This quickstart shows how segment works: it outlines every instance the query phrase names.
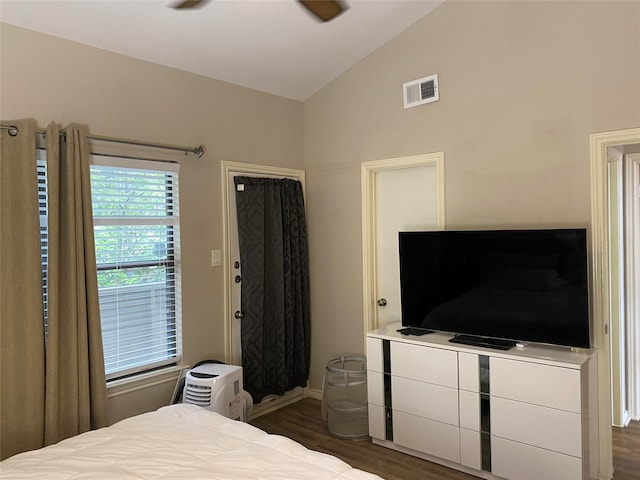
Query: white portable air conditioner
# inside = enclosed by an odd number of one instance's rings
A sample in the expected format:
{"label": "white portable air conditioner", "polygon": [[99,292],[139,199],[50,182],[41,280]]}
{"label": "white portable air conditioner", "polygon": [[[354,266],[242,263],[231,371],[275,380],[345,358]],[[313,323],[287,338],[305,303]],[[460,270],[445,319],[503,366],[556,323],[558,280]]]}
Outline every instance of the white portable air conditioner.
{"label": "white portable air conditioner", "polygon": [[194,404],[209,409],[234,420],[245,421],[245,400],[242,379],[242,367],[215,363],[208,363],[195,367],[186,373],[183,395],[184,403]]}

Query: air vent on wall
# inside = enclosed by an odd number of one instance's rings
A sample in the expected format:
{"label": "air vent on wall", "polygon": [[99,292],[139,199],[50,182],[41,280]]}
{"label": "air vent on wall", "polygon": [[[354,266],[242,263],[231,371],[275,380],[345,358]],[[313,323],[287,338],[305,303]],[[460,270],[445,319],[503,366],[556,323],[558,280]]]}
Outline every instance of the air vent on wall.
{"label": "air vent on wall", "polygon": [[438,81],[438,76],[437,74],[412,81],[403,84],[403,89],[404,107],[405,109],[439,100]]}

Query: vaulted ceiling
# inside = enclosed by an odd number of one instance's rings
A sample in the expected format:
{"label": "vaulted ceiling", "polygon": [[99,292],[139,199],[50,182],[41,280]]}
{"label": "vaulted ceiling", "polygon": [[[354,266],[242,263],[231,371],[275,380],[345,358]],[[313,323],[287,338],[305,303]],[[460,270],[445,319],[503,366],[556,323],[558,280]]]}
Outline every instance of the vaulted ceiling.
{"label": "vaulted ceiling", "polygon": [[345,0],[347,10],[330,22],[320,23],[295,0],[210,0],[198,9],[178,10],[171,8],[178,0],[0,0],[0,21],[155,63],[172,67],[297,100],[304,100],[434,9],[443,0]]}

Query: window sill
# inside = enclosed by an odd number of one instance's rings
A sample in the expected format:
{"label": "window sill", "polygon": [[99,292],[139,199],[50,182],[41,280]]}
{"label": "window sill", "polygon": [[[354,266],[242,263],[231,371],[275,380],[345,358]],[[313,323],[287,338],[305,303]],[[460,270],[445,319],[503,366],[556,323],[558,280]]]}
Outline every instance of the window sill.
{"label": "window sill", "polygon": [[134,376],[122,379],[107,381],[107,398],[111,398],[130,393],[147,388],[166,383],[176,383],[184,368],[185,370],[189,366],[171,366],[164,369],[141,373]]}

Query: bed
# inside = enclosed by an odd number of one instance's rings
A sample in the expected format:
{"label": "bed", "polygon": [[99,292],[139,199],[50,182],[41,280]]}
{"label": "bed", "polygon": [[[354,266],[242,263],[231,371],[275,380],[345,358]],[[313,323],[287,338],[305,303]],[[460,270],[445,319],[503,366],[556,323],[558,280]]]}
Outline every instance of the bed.
{"label": "bed", "polygon": [[192,480],[209,479],[232,480],[310,480],[381,480],[378,476],[353,468],[338,458],[308,449],[285,437],[268,434],[250,425],[232,420],[197,406],[185,404],[162,407],[156,411],[123,420],[109,427],[85,433],[44,448],[16,455],[0,463],[0,479],[111,480],[124,479],[149,480],[153,479]]}

